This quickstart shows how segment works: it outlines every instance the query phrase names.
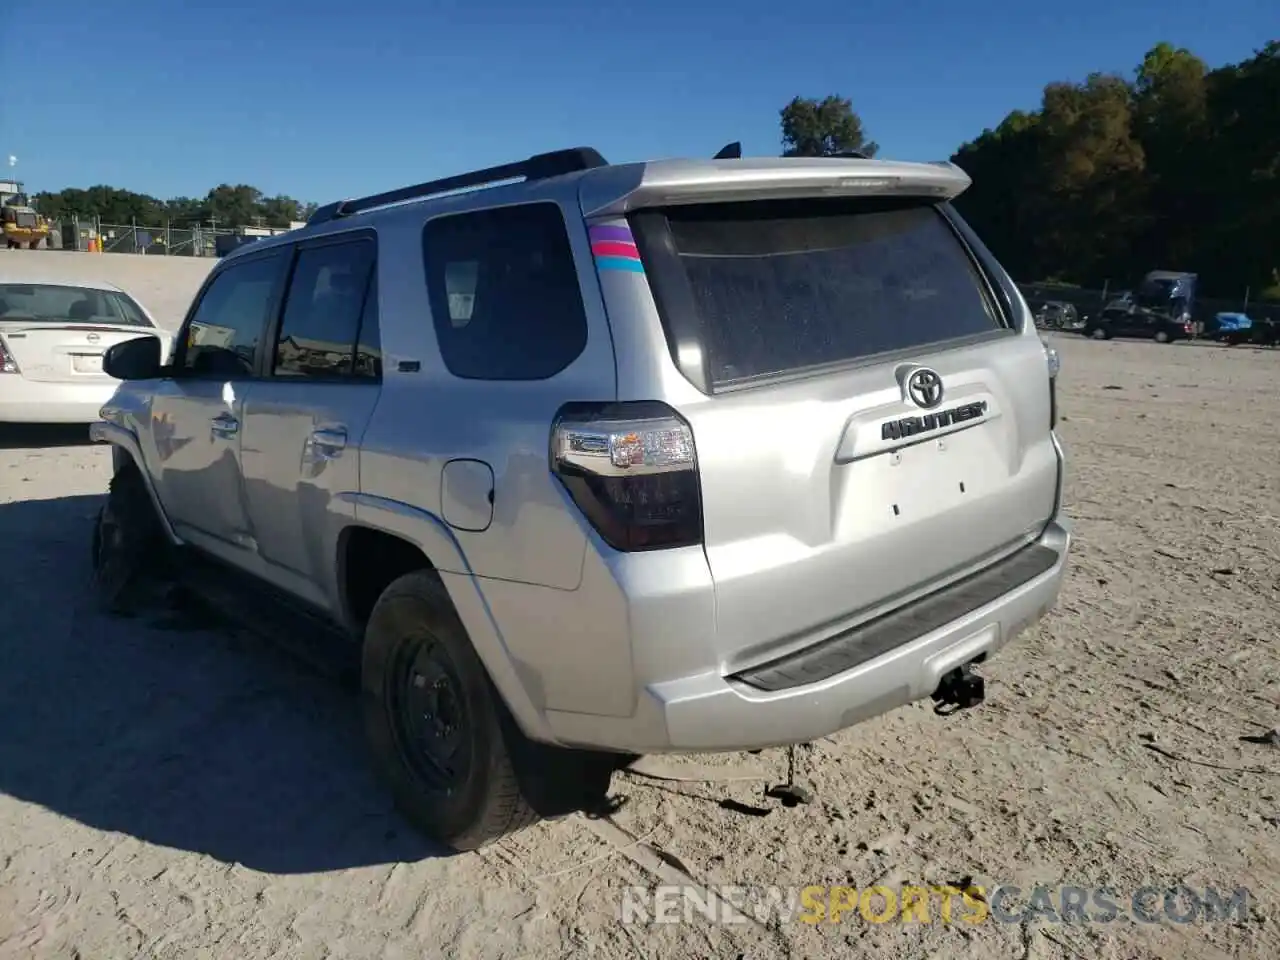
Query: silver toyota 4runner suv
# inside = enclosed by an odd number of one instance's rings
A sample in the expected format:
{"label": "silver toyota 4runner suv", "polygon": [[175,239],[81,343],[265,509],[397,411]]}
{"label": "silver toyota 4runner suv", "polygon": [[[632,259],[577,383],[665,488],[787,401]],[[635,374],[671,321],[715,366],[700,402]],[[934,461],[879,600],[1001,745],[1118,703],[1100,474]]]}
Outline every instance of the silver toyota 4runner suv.
{"label": "silver toyota 4runner suv", "polygon": [[363,708],[375,758],[403,810],[420,829],[454,849],[472,849],[548,813],[557,787],[607,782],[615,759],[650,753],[747,750],[810,741],[920,698],[963,707],[982,699],[974,666],[1047,613],[1060,593],[1070,536],[1061,512],[1064,455],[1054,432],[1056,356],[1041,339],[1016,285],[948,202],[970,184],[957,166],[827,158],[678,160],[611,165],[584,147],[321,208],[304,228],[240,248],[217,264],[197,296],[164,368],[153,337],[125,342],[107,352],[106,371],[124,381],[91,435],[113,446],[115,473],[93,537],[96,586],[107,605],[121,609],[154,572],[186,573],[252,620],[298,614],[292,635],[341,637],[359,661]]}

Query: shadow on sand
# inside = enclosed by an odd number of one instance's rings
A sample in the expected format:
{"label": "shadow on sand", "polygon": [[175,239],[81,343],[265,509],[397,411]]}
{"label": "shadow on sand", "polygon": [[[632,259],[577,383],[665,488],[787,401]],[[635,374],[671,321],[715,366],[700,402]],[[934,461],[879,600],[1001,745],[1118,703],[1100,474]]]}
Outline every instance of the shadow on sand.
{"label": "shadow on sand", "polygon": [[0,449],[16,449],[27,448],[36,449],[91,445],[87,424],[23,424],[0,423]]}
{"label": "shadow on sand", "polygon": [[162,627],[160,621],[110,619],[96,612],[89,591],[89,539],[100,496],[0,504],[0,581],[5,585],[3,626],[0,636],[0,791],[95,828],[273,873],[311,872],[419,859],[444,853],[413,832],[396,814],[368,762],[355,698],[262,642],[226,630]]}

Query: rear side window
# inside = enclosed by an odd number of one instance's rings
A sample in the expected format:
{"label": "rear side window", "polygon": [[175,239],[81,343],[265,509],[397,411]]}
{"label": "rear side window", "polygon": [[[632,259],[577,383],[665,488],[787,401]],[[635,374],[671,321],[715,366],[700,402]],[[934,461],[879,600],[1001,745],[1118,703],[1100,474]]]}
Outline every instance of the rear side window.
{"label": "rear side window", "polygon": [[285,303],[275,349],[274,376],[284,378],[319,378],[348,377],[352,375],[375,261],[375,245],[372,239],[356,239],[303,248],[298,253]]}
{"label": "rear side window", "polygon": [[[999,329],[1004,326],[965,248],[937,208],[916,202],[805,200],[714,204],[671,208],[660,218],[642,215],[635,220],[650,277],[669,294],[658,298],[666,311],[681,309],[694,313],[692,325],[705,355],[707,384],[712,388],[944,342]],[[667,251],[653,259],[650,251]]]}
{"label": "rear side window", "polygon": [[543,202],[510,206],[435,218],[424,227],[424,257],[433,320],[443,360],[451,373],[460,378],[498,380],[543,380],[560,372],[582,353],[587,341],[587,323],[577,274],[562,213],[556,204]]}
{"label": "rear side window", "polygon": [[206,289],[187,328],[181,368],[196,376],[253,377],[256,352],[268,317],[276,300],[276,291],[284,258],[278,251],[270,255],[232,264],[219,272]]}

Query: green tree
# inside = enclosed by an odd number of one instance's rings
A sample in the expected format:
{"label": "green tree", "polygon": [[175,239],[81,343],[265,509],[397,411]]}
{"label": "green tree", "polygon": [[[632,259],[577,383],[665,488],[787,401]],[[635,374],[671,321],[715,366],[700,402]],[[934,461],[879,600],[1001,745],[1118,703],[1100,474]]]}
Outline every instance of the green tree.
{"label": "green tree", "polygon": [[1163,41],[1148,51],[1137,71],[1133,91],[1135,117],[1140,135],[1161,136],[1173,132],[1180,126],[1199,134],[1207,118],[1206,64],[1185,48],[1175,48]]}
{"label": "green tree", "polygon": [[98,184],[87,189],[72,188],[56,193],[39,193],[34,198],[38,209],[46,216],[59,219],[70,216],[85,218],[100,216],[106,223],[154,225],[164,223],[164,203],[153,197]]}
{"label": "green tree", "polygon": [[301,202],[285,195],[264,197],[261,191],[251,186],[222,184],[209,191],[204,198],[179,197],[164,201],[151,196],[100,185],[86,189],[68,188],[61,191],[38,193],[33,199],[41,213],[53,219],[77,217],[84,219],[98,218],[104,223],[116,225],[136,225],[158,228],[168,224],[179,228],[199,223],[231,228],[246,226],[288,227],[292,222],[305,220],[315,208],[315,204]]}
{"label": "green tree", "polygon": [[210,191],[205,202],[211,219],[229,225],[255,225],[260,220],[265,220],[261,205],[262,195],[258,189],[243,184],[234,186],[222,184]]}
{"label": "green tree", "polygon": [[1051,232],[1057,255],[1078,275],[1095,278],[1119,257],[1125,257],[1143,227],[1144,154],[1140,143],[1133,137],[1130,87],[1123,78],[1095,73],[1082,84],[1052,83],[1045,88],[1039,127],[1052,149],[1041,151],[1042,170],[1048,195],[1042,209],[1044,228]]}
{"label": "green tree", "polygon": [[1133,91],[1133,130],[1144,151],[1146,170],[1146,228],[1136,247],[1144,256],[1161,258],[1172,268],[1195,257],[1200,222],[1212,216],[1212,202],[1201,168],[1208,150],[1207,66],[1190,51],[1162,43],[1149,50],[1137,71]]}
{"label": "green tree", "polygon": [[849,99],[830,95],[820,101],[796,96],[780,112],[784,156],[818,157],[857,151],[871,158],[878,150],[878,145],[866,137],[861,120],[855,112]]}
{"label": "green tree", "polygon": [[1200,223],[1199,253],[1206,273],[1219,277],[1235,293],[1245,286],[1256,288],[1269,286],[1280,263],[1280,114],[1280,42],[1272,41],[1247,61],[1215,70],[1208,77],[1208,112],[1211,130],[1200,161],[1207,195],[1206,215]]}
{"label": "green tree", "polygon": [[995,130],[988,130],[959,148],[952,158],[974,181],[955,203],[1010,270],[1023,281],[1059,277],[1086,284],[1129,284],[1151,269],[1180,269],[1198,273],[1204,295],[1240,296],[1247,285],[1257,292],[1271,286],[1280,262],[1280,124],[1275,105],[1280,102],[1280,43],[1270,42],[1246,61],[1210,70],[1192,52],[1161,43],[1150,49],[1130,79],[1096,73],[1081,83],[1049,83],[1038,111],[1010,113]]}
{"label": "green tree", "polygon": [[1043,187],[1041,152],[1046,139],[1041,129],[1039,112],[1013,111],[994,129],[987,129],[975,140],[962,146],[952,159],[971,176],[972,184],[956,204],[992,250],[998,253],[1015,275],[1041,277],[1053,272],[1057,246],[1044,229],[1043,219],[1052,211]]}

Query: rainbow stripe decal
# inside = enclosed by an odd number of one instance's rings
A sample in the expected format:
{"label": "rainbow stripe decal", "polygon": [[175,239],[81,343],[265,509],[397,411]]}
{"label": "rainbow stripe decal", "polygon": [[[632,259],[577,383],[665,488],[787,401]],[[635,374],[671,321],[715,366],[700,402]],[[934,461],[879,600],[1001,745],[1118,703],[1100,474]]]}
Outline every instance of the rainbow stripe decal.
{"label": "rainbow stripe decal", "polygon": [[638,273],[644,273],[644,268],[630,228],[625,226],[596,225],[589,228],[591,248],[598,270],[617,270]]}

